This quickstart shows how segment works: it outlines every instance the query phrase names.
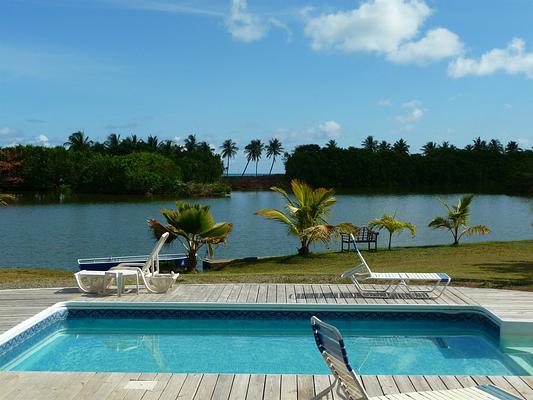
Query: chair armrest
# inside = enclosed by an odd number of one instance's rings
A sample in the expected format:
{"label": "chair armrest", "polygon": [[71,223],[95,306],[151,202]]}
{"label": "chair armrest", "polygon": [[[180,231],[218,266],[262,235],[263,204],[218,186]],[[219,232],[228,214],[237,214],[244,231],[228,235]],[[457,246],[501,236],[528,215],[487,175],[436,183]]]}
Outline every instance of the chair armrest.
{"label": "chair armrest", "polygon": [[110,269],[110,270],[123,269],[128,269],[128,267],[133,267],[141,269],[143,268],[145,264],[143,263],[121,263],[111,268]]}
{"label": "chair armrest", "polygon": [[[369,276],[370,275],[365,265],[361,264],[341,274],[341,278],[351,278],[355,275]],[[364,273],[361,272],[365,271],[364,272]]]}

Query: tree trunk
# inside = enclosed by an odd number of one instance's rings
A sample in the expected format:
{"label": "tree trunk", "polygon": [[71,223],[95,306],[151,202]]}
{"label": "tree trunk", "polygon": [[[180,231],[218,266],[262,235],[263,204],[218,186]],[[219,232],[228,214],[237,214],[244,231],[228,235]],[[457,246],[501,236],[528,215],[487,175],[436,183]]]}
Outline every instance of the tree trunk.
{"label": "tree trunk", "polygon": [[196,257],[196,250],[190,247],[188,252],[188,256],[187,265],[186,269],[188,273],[196,273],[197,258]]}
{"label": "tree trunk", "polygon": [[271,175],[272,171],[275,161],[275,157],[273,157],[272,163],[270,168],[269,175]]}
{"label": "tree trunk", "polygon": [[389,252],[391,249],[391,244],[392,234],[394,233],[390,232],[389,233],[389,237],[388,248]]}
{"label": "tree trunk", "polygon": [[227,177],[229,174],[229,166],[230,160],[229,155],[227,159],[226,175]]}
{"label": "tree trunk", "polygon": [[258,174],[258,159],[256,162],[255,173],[256,178]]}
{"label": "tree trunk", "polygon": [[245,168],[241,176],[244,176],[246,170],[249,164],[250,160],[248,160],[245,166]]}
{"label": "tree trunk", "polygon": [[453,245],[457,245],[459,244],[458,235],[458,228],[455,228],[453,232],[454,240],[454,241]]}
{"label": "tree trunk", "polygon": [[299,250],[298,248],[298,255],[303,256],[308,256],[310,253],[309,248],[309,244],[305,241],[301,241],[301,246]]}

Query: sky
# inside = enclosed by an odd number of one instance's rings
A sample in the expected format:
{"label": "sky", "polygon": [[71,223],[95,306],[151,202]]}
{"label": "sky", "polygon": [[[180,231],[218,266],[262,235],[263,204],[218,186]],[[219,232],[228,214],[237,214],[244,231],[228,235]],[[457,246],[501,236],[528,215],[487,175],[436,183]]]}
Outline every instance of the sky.
{"label": "sky", "polygon": [[[325,143],[332,138],[342,146],[359,146],[367,135],[392,142],[403,137],[416,153],[426,141],[447,141],[462,147],[478,137],[518,141],[524,149],[533,147],[533,0],[292,0],[1,0],[0,5],[0,146],[23,144],[62,145],[70,133],[82,130],[92,139],[102,141],[111,133],[145,137],[150,134],[180,142],[191,132],[217,149],[225,139],[232,138],[242,150],[230,166],[230,173],[240,173],[245,163],[242,149],[252,139],[279,138],[287,151],[302,143]],[[270,162],[263,160],[259,166],[260,172],[268,171]],[[273,171],[283,171],[280,162]]]}

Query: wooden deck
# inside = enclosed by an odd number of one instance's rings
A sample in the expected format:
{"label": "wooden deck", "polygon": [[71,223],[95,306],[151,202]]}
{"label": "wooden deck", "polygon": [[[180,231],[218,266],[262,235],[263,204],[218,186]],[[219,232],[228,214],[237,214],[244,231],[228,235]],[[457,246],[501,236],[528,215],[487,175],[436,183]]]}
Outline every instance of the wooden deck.
{"label": "wooden deck", "polygon": [[[309,399],[330,383],[330,377],[325,375],[267,375],[104,373],[14,372],[0,372],[0,400],[41,399],[68,400],[87,399],[115,400],[122,399],[162,400],[167,399],[226,400],[248,399],[267,400],[300,400]],[[533,293],[482,289],[450,288],[439,300],[423,299],[412,299],[401,293],[393,299],[362,299],[351,285],[243,284],[208,284],[204,285],[178,285],[175,291],[161,295],[142,293],[138,295],[131,293],[118,298],[115,294],[104,297],[81,295],[75,290],[63,289],[0,290],[0,333],[55,303],[70,300],[97,301],[187,302],[254,303],[409,304],[445,304],[482,305],[504,320],[533,320]],[[465,387],[486,383],[492,383],[524,399],[533,399],[533,377],[445,376],[363,376],[363,382],[367,391],[373,396],[406,392]],[[148,388],[134,388],[137,384],[148,385]],[[338,399],[335,394],[324,399]]]}

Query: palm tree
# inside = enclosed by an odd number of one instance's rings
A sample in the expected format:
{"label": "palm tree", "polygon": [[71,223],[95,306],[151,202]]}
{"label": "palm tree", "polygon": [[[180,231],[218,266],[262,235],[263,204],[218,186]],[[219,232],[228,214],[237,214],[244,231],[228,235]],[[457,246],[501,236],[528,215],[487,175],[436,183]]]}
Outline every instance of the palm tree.
{"label": "palm tree", "polygon": [[477,138],[473,140],[473,150],[485,150],[487,149],[487,145],[485,140],[483,140],[479,137],[477,137]]}
{"label": "palm tree", "polygon": [[399,139],[399,140],[394,143],[392,148],[396,153],[403,154],[408,154],[409,152],[409,146],[406,141],[402,138]]}
{"label": "palm tree", "polygon": [[498,139],[491,139],[487,146],[488,150],[499,153],[503,153],[503,147],[501,143]]}
{"label": "palm tree", "polygon": [[391,150],[392,148],[392,146],[386,141],[384,140],[380,142],[378,146],[378,151],[381,152],[387,152]]}
{"label": "palm tree", "polygon": [[506,146],[505,148],[505,152],[508,153],[516,153],[520,151],[522,151],[521,150],[517,142],[515,141],[509,141]]}
{"label": "palm tree", "polygon": [[326,146],[325,147],[330,150],[335,150],[339,148],[338,145],[338,144],[334,139],[330,139],[326,144]]}
{"label": "palm tree", "polygon": [[321,241],[325,243],[329,242],[331,235],[340,231],[347,232],[355,232],[358,230],[353,225],[346,223],[335,225],[331,225],[326,222],[325,218],[329,213],[329,209],[334,205],[336,201],[333,190],[321,188],[313,189],[308,185],[301,181],[293,179],[291,185],[294,199],[284,190],[278,187],[271,187],[272,190],[282,195],[288,202],[285,212],[275,209],[263,209],[256,212],[255,215],[261,215],[268,219],[277,221],[287,225],[289,229],[289,233],[297,237],[300,241],[299,255],[305,256],[309,255],[309,248],[310,244],[317,241]]}
{"label": "palm tree", "polygon": [[188,254],[187,272],[196,272],[197,254],[200,248],[207,244],[210,257],[214,254],[213,246],[224,242],[232,229],[232,224],[228,223],[215,223],[213,215],[211,214],[209,205],[205,205],[185,203],[177,201],[175,210],[163,209],[161,212],[169,225],[164,226],[153,218],[147,221],[157,240],[167,231],[170,235],[166,242],[170,243],[177,238],[187,250]]}
{"label": "palm tree", "polygon": [[149,150],[155,152],[157,152],[159,148],[160,143],[159,142],[159,138],[158,140],[157,136],[149,135],[147,138],[146,145]]}
{"label": "palm tree", "polygon": [[4,194],[0,193],[0,206],[7,206],[9,200],[10,201],[11,201],[15,199],[15,196],[11,194]]}
{"label": "palm tree", "polygon": [[491,232],[490,228],[484,225],[469,226],[470,208],[474,195],[470,194],[462,197],[456,206],[451,206],[445,201],[439,198],[439,200],[447,210],[447,214],[444,216],[440,216],[433,219],[428,225],[428,227],[436,229],[447,229],[452,233],[454,241],[453,244],[458,245],[460,240],[463,235],[486,234]]}
{"label": "palm tree", "polygon": [[437,143],[430,141],[423,145],[421,149],[424,155],[425,156],[429,156],[435,153],[435,150],[438,148]]}
{"label": "palm tree", "polygon": [[272,163],[269,171],[269,175],[271,175],[274,164],[276,160],[276,157],[282,155],[284,149],[280,140],[276,138],[272,138],[274,139],[270,139],[268,144],[266,147],[266,155],[267,159],[272,157]]}
{"label": "palm tree", "polygon": [[260,139],[254,139],[247,145],[245,147],[244,153],[246,154],[247,162],[244,170],[242,175],[243,177],[250,161],[256,161],[256,177],[257,173],[258,163],[261,157],[264,146]]}
{"label": "palm tree", "polygon": [[115,134],[117,133],[112,133],[110,134],[109,134],[105,142],[104,143],[105,148],[112,154],[118,154],[119,152],[120,147],[121,143],[120,135]]}
{"label": "palm tree", "polygon": [[362,142],[362,146],[364,150],[368,151],[373,152],[377,151],[378,147],[378,141],[373,139],[375,138],[371,135],[368,135]]}
{"label": "palm tree", "polygon": [[223,158],[227,158],[226,175],[227,177],[229,173],[229,169],[230,159],[235,157],[239,149],[236,144],[232,139],[226,139],[220,147],[222,150],[221,154]]}
{"label": "palm tree", "polygon": [[91,147],[92,143],[88,136],[85,136],[84,131],[79,131],[71,134],[68,138],[67,142],[64,143],[64,146],[68,147],[71,151],[83,151],[87,150]]}
{"label": "palm tree", "polygon": [[192,134],[191,134],[185,139],[184,144],[184,146],[187,152],[192,152],[196,150],[198,145],[196,135]]}
{"label": "palm tree", "polygon": [[388,231],[389,235],[388,250],[391,250],[391,242],[393,234],[396,232],[399,234],[406,229],[410,231],[412,237],[416,236],[416,228],[414,224],[404,221],[396,219],[394,215],[384,213],[382,217],[371,220],[368,225],[370,229],[377,227],[379,230],[384,229]]}

